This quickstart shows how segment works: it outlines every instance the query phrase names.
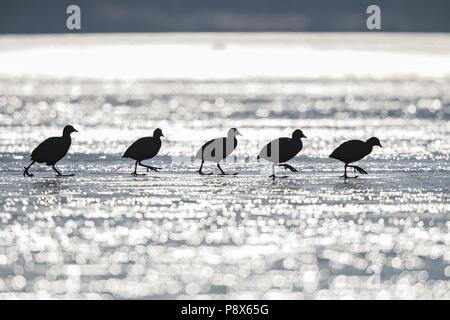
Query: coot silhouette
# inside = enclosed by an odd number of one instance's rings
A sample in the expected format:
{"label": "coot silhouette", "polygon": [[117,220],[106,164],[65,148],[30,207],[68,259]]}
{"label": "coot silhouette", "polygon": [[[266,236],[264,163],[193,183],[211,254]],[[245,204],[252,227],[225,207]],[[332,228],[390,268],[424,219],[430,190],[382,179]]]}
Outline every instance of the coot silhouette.
{"label": "coot silhouette", "polygon": [[357,166],[349,165],[349,164],[360,160],[372,152],[373,146],[377,146],[382,147],[379,139],[375,137],[372,137],[366,141],[356,140],[350,140],[343,143],[333,151],[329,157],[344,162],[344,175],[340,177],[345,179],[352,178],[357,178],[358,176],[351,177],[347,176],[347,167],[352,168],[362,174],[368,174],[365,170]]}
{"label": "coot silhouette", "polygon": [[48,166],[51,166],[56,173],[58,177],[69,176],[74,176],[75,174],[64,175],[55,167],[56,163],[65,157],[70,148],[71,144],[71,133],[78,131],[72,127],[74,126],[68,125],[63,128],[63,135],[60,137],[52,137],[47,139],[37,146],[32,152],[31,157],[32,162],[28,167],[24,167],[23,176],[33,177],[34,175],[29,173],[28,169],[29,170],[34,163],[44,163]]}
{"label": "coot silhouette", "polygon": [[[221,175],[228,175],[222,169],[219,163],[221,161],[230,155],[234,151],[237,146],[237,141],[236,137],[242,134],[235,128],[231,128],[228,132],[226,137],[217,138],[209,141],[204,144],[198,151],[195,157],[196,159],[200,159],[202,161],[199,169],[197,172],[202,175],[210,175],[213,173],[203,173],[202,170],[204,162],[207,161],[216,162],[218,167],[221,172]],[[238,173],[234,173],[234,175]]]}
{"label": "coot silhouette", "polygon": [[150,170],[158,172],[162,169],[160,168],[146,165],[141,163],[144,160],[150,159],[154,157],[160,150],[162,144],[161,137],[164,137],[161,128],[155,129],[152,137],[144,137],[139,139],[132,144],[125,152],[122,158],[128,158],[136,160],[134,172],[133,171],[132,175],[137,176],[137,165],[147,168],[147,172]]}
{"label": "coot silhouette", "polygon": [[[271,162],[272,162],[272,174],[268,177],[275,179],[275,165],[288,169],[293,172],[298,172],[298,170],[293,167],[289,165],[284,163],[290,160],[298,154],[303,148],[303,144],[301,138],[306,138],[302,131],[297,129],[292,133],[292,138],[287,137],[283,137],[274,140],[269,143],[262,148],[257,158],[258,160],[262,158]],[[279,178],[285,178],[285,176]]]}

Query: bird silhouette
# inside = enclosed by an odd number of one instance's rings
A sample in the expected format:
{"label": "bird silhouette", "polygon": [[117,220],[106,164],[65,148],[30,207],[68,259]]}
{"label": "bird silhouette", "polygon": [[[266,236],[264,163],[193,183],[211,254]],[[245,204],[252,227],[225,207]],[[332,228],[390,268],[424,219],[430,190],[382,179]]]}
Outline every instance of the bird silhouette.
{"label": "bird silhouette", "polygon": [[56,173],[57,173],[57,177],[70,176],[74,176],[75,174],[64,175],[55,167],[56,163],[65,157],[70,148],[71,144],[71,133],[78,131],[72,127],[74,126],[68,125],[63,128],[63,135],[60,137],[52,137],[47,139],[37,146],[32,152],[31,157],[32,162],[28,167],[24,167],[23,176],[33,177],[34,175],[29,173],[28,169],[29,170],[33,164],[38,163],[44,163],[48,166],[51,166]]}
{"label": "bird silhouette", "polygon": [[[303,148],[303,144],[301,138],[306,138],[302,131],[297,129],[292,133],[292,138],[286,137],[282,137],[274,140],[269,143],[262,148],[257,158],[258,160],[262,158],[271,162],[272,162],[272,174],[268,177],[274,179],[276,178],[275,171],[275,165],[288,169],[293,172],[299,172],[296,168],[284,163],[290,160],[298,154]],[[288,176],[283,176],[279,178],[284,178]]]}
{"label": "bird silhouette", "polygon": [[150,170],[157,172],[162,169],[161,168],[150,166],[141,163],[143,162],[141,161],[153,158],[160,150],[162,143],[160,138],[164,136],[161,129],[159,128],[154,130],[152,137],[144,137],[139,139],[132,144],[125,152],[122,158],[128,158],[136,160],[134,172],[133,171],[132,175],[137,176],[137,165],[147,168],[147,172]]}
{"label": "bird silhouette", "polygon": [[[214,139],[207,142],[200,148],[196,154],[195,158],[202,161],[199,169],[197,172],[202,175],[210,175],[213,173],[203,173],[202,170],[205,161],[216,162],[219,169],[222,175],[228,175],[222,169],[219,163],[221,161],[230,155],[234,151],[237,146],[237,142],[236,136],[242,136],[240,132],[235,128],[230,128],[227,134],[227,137],[223,137]],[[233,173],[234,175],[238,173]]]}
{"label": "bird silhouette", "polygon": [[351,177],[347,176],[347,167],[353,168],[353,169],[361,174],[368,174],[365,170],[357,166],[348,164],[358,161],[362,159],[371,153],[374,146],[382,147],[379,139],[375,137],[372,137],[366,141],[356,140],[350,140],[343,143],[333,151],[329,157],[344,162],[344,175],[340,177],[345,179],[352,178],[357,178],[358,176]]}

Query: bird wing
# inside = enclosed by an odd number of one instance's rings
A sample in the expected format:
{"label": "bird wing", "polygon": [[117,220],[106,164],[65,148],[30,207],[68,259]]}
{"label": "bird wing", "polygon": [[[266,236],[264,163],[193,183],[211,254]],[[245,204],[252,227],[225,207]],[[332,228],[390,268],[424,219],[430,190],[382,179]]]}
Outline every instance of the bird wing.
{"label": "bird wing", "polygon": [[370,153],[364,141],[358,140],[350,140],[343,143],[335,149],[329,157],[339,160],[345,163],[349,163],[357,161],[363,158]]}
{"label": "bird wing", "polygon": [[65,143],[64,138],[60,137],[52,137],[45,140],[40,144],[32,151],[31,158],[34,161],[41,163],[56,163],[66,155],[70,147],[70,139],[69,143]]}

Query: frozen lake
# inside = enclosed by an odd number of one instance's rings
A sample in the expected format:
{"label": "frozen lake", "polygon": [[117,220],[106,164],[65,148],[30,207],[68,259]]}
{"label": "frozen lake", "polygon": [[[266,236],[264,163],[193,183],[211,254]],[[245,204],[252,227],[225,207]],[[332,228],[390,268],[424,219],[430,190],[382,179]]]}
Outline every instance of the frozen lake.
{"label": "frozen lake", "polygon": [[[450,299],[450,35],[380,35],[367,38],[356,35],[224,35],[169,35],[0,37],[0,298],[178,298],[232,299],[409,298]],[[46,137],[59,135],[65,124],[71,124],[81,132],[74,134],[70,155],[58,165],[66,173],[77,172],[74,178],[56,179],[53,172],[40,164],[33,167],[34,179],[22,178],[22,168],[29,163],[30,151]],[[289,136],[296,127],[306,134],[303,151],[290,163],[301,171],[277,181],[269,180],[270,166],[255,159],[260,147],[278,136]],[[222,165],[225,171],[240,173],[236,176],[199,176],[195,172],[200,164],[190,159],[205,140],[224,135],[229,127],[237,127],[242,134],[232,160]],[[339,179],[344,166],[327,156],[344,140],[378,136],[383,146],[359,163],[370,175],[346,182]],[[132,178],[133,162],[120,158],[126,147],[139,137],[152,134],[154,128],[161,127],[165,136],[159,157],[147,162],[163,167],[162,172]],[[206,171],[217,170],[213,164],[206,164]]]}

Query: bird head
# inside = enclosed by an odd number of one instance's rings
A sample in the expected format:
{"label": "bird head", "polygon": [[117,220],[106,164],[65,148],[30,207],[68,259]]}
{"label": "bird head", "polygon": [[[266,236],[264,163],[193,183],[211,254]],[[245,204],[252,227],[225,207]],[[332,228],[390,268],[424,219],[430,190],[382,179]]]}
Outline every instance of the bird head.
{"label": "bird head", "polygon": [[377,146],[382,147],[382,146],[379,139],[376,137],[372,137],[366,141],[366,145],[367,144],[372,147],[375,146]]}
{"label": "bird head", "polygon": [[68,125],[64,127],[63,132],[63,136],[70,136],[70,134],[74,132],[78,132],[73,126],[69,125]]}
{"label": "bird head", "polygon": [[300,140],[302,138],[308,138],[303,134],[302,130],[298,129],[297,129],[293,132],[292,137],[292,139],[295,140]]}
{"label": "bird head", "polygon": [[159,137],[157,138],[161,137],[165,137],[164,136],[161,129],[159,128],[158,128],[154,130],[153,137]]}
{"label": "bird head", "polygon": [[229,128],[228,135],[228,136],[232,136],[233,137],[238,136],[242,136],[242,134],[235,128],[231,128],[230,130]]}

